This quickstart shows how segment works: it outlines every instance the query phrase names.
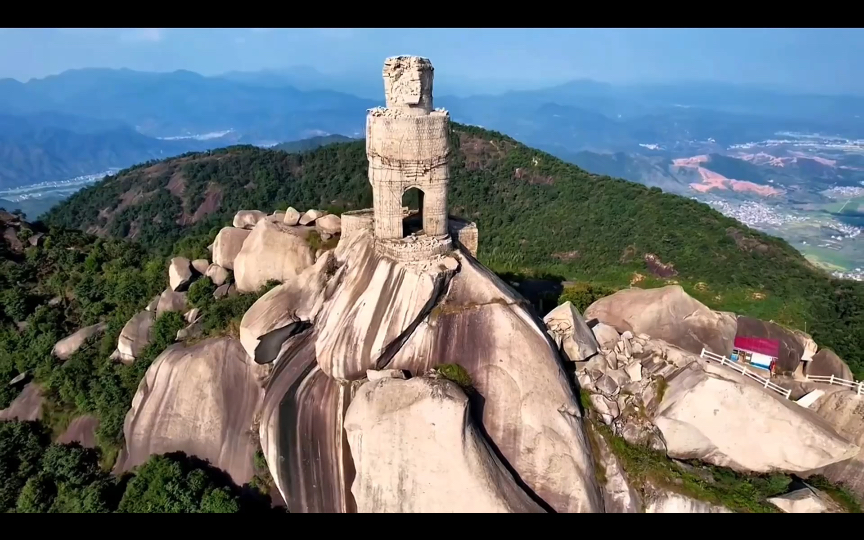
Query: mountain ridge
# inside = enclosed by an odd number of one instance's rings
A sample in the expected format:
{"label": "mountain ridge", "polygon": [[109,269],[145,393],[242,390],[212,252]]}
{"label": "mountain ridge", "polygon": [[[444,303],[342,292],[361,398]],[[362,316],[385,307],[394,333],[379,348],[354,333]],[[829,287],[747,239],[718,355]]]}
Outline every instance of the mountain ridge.
{"label": "mountain ridge", "polygon": [[[503,134],[457,124],[453,130],[454,158],[451,166],[450,213],[477,222],[480,233],[479,260],[497,272],[553,277],[619,287],[680,283],[689,293],[710,306],[812,330],[815,339],[836,350],[851,365],[864,364],[864,320],[852,307],[864,304],[864,284],[832,279],[815,267],[785,241],[755,231],[701,203],[619,179],[590,174],[551,155],[527,147]],[[240,146],[143,164],[126,170],[76,194],[47,214],[44,220],[51,225],[81,229],[106,236],[128,237],[167,255],[175,242],[209,238],[240,209],[322,208],[335,212],[371,206],[364,141],[334,144],[298,154]],[[670,266],[675,274],[671,279],[653,275],[648,260]]]}

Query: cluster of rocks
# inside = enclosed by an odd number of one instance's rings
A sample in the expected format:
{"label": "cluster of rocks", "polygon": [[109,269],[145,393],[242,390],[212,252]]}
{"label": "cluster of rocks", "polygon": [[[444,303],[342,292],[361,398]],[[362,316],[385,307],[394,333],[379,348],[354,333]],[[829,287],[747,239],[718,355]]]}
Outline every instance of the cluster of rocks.
{"label": "cluster of rocks", "polygon": [[5,244],[8,250],[13,253],[18,254],[22,254],[27,246],[38,246],[44,238],[44,234],[40,232],[36,232],[32,229],[31,225],[22,219],[17,215],[0,209],[0,243]]}
{"label": "cluster of rocks", "polygon": [[[567,302],[545,317],[548,332],[566,358],[574,362],[577,381],[586,396],[591,414],[630,444],[646,446],[676,459],[695,459],[747,473],[783,472],[804,475],[826,468],[831,472],[857,462],[864,431],[861,425],[851,426],[848,414],[818,414],[764,388],[761,384],[717,364],[711,364],[690,351],[645,333],[617,329],[610,324],[584,318]],[[726,511],[659,488],[645,488],[638,494],[602,439],[597,460],[605,469],[604,500],[608,511],[631,512],[641,509],[647,512],[687,511],[704,513]],[[601,309],[591,306],[585,313],[603,313],[610,323],[633,328],[620,315],[634,312],[627,307],[615,312],[607,296]],[[637,328],[658,327],[674,340],[681,337],[680,331],[667,328],[674,319],[650,322],[643,318]],[[710,334],[692,326],[682,343],[692,346],[692,339],[710,341]],[[777,506],[786,511],[802,511],[802,504],[783,505],[782,500],[803,497],[804,491],[777,498]],[[676,311],[676,307],[659,305],[651,309],[662,317]],[[702,311],[702,320],[716,328],[717,319]],[[628,293],[628,304],[639,292]],[[832,512],[830,503],[821,511]]]}

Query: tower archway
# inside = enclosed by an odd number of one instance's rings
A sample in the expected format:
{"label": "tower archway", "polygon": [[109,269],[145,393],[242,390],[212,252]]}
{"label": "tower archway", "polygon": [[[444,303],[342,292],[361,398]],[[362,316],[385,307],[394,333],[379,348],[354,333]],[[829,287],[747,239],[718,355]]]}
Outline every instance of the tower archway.
{"label": "tower archway", "polygon": [[403,238],[412,234],[422,234],[424,229],[423,217],[424,215],[424,194],[423,190],[415,186],[407,189],[403,192],[401,204],[404,212],[407,209],[407,213],[403,218]]}

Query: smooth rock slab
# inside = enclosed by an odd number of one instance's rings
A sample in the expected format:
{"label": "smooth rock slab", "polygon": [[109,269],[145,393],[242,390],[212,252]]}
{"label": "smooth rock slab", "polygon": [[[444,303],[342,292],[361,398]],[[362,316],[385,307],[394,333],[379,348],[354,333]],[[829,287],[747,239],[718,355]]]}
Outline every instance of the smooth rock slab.
{"label": "smooth rock slab", "polygon": [[94,325],[83,327],[71,335],[58,341],[52,350],[52,354],[59,359],[65,361],[81,348],[87,339],[94,336],[103,333],[106,327],[106,323],[99,323]]}
{"label": "smooth rock slab", "polygon": [[777,497],[769,498],[768,502],[776,506],[786,513],[823,513],[828,507],[822,499],[809,488],[803,488]]}
{"label": "smooth rock slab", "polygon": [[667,444],[668,456],[679,459],[696,459],[744,472],[767,473],[777,471],[799,473],[810,471],[852,458],[860,449],[842,437],[827,423],[812,412],[772,392],[726,375],[719,366],[710,373],[695,365],[695,369],[683,369],[668,380],[668,387],[652,421],[660,429]]}
{"label": "smooth rock slab", "polygon": [[252,429],[254,416],[263,397],[263,391],[256,383],[255,372],[239,342],[231,338],[218,338],[203,341],[187,348],[182,345],[172,346],[159,356],[148,369],[138,388],[124,423],[125,451],[115,470],[119,472],[127,471],[146,461],[150,455],[179,451],[208,460],[215,466],[227,472],[238,486],[248,482],[254,474],[253,458],[256,446],[248,432]]}
{"label": "smooth rock slab", "polygon": [[246,229],[251,229],[260,221],[266,218],[267,216],[264,212],[256,210],[240,210],[235,216],[233,220],[233,225],[235,228]]}
{"label": "smooth rock slab", "polygon": [[96,448],[96,436],[95,432],[98,427],[99,423],[98,419],[89,415],[83,415],[72,420],[64,433],[55,441],[62,444],[69,444],[75,442],[86,448]]}
{"label": "smooth rock slab", "polygon": [[345,426],[356,470],[352,490],[359,513],[543,513],[542,509],[519,487],[474,426],[469,414],[468,398],[456,384],[444,379],[413,378],[407,381],[394,378],[383,378],[361,386],[347,411]]}
{"label": "smooth rock slab", "polygon": [[148,344],[150,339],[150,331],[155,321],[155,315],[153,311],[141,311],[130,319],[121,331],[118,341],[118,345],[117,350],[120,356],[121,361],[128,363],[137,358]]}
{"label": "smooth rock slab", "polygon": [[164,313],[169,312],[184,312],[186,309],[186,293],[173,291],[170,289],[166,289],[160,296],[159,300],[156,307],[156,316],[157,318]]}
{"label": "smooth rock slab", "polygon": [[44,400],[41,387],[37,383],[30,382],[23,388],[21,392],[11,403],[9,407],[0,411],[0,421],[5,420],[32,421],[41,420],[43,415],[42,411]]}
{"label": "smooth rock slab", "polygon": [[230,275],[230,271],[216,264],[212,264],[206,269],[205,276],[209,278],[216,287],[223,285],[228,279]]}

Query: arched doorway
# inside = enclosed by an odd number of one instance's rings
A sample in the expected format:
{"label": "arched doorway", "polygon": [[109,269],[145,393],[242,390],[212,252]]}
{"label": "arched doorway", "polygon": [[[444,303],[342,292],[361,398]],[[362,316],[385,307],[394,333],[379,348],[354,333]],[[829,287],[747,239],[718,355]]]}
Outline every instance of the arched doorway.
{"label": "arched doorway", "polygon": [[403,194],[402,199],[402,208],[408,208],[408,215],[403,218],[403,238],[412,234],[423,234],[423,215],[424,193],[422,190],[416,187],[408,188]]}

